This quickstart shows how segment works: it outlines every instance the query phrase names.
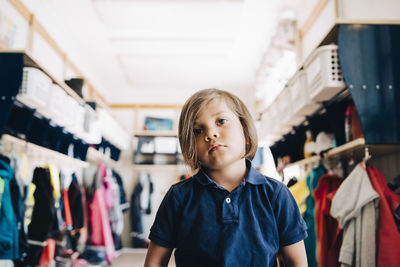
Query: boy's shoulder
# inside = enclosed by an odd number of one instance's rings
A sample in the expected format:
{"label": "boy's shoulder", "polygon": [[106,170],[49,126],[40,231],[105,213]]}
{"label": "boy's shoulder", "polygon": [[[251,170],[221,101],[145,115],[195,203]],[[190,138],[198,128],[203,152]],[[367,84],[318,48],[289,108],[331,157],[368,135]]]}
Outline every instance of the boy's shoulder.
{"label": "boy's shoulder", "polygon": [[185,191],[187,191],[193,188],[194,182],[194,176],[190,176],[192,177],[187,178],[176,183],[171,186],[171,189],[174,191],[178,191],[181,193]]}
{"label": "boy's shoulder", "polygon": [[249,183],[257,185],[263,187],[269,188],[273,190],[275,190],[282,187],[284,184],[278,180],[265,175],[261,173],[257,170],[253,168],[251,168],[246,179]]}
{"label": "boy's shoulder", "polygon": [[280,181],[276,179],[266,176],[264,176],[266,180],[268,185],[270,185],[270,186],[275,188],[279,188],[285,185]]}
{"label": "boy's shoulder", "polygon": [[263,175],[262,175],[265,180],[265,182],[261,184],[255,185],[264,189],[267,194],[268,195],[272,198],[274,198],[278,195],[282,188],[286,187],[285,186],[282,182],[276,179]]}

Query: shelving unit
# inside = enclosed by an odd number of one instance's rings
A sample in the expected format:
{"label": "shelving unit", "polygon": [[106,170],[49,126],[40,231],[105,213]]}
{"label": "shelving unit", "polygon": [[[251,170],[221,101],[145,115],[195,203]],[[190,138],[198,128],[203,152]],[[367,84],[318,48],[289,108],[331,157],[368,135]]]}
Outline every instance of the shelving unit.
{"label": "shelving unit", "polygon": [[[30,52],[22,50],[1,50],[0,48],[0,53],[3,54],[13,54],[17,55],[19,54],[23,56],[23,66],[26,67],[32,67],[40,69],[43,72],[49,77],[50,77],[52,81],[61,87],[68,95],[72,97],[80,104],[84,104],[86,103],[84,99],[83,99],[74,91],[62,81],[59,81],[53,76],[44,68],[39,64],[37,63],[38,61],[32,56]],[[90,106],[89,105],[89,109],[95,112]]]}
{"label": "shelving unit", "polygon": [[[57,80],[48,70],[38,63],[38,61],[33,57],[29,51],[19,50],[0,50],[0,57],[5,60],[1,60],[1,67],[5,72],[5,77],[1,85],[12,89],[13,96],[7,102],[10,106],[10,110],[17,98],[18,90],[21,86],[22,74],[20,76],[19,72],[23,72],[23,67],[30,67],[37,68],[50,78],[52,82],[60,87],[69,97],[72,101],[76,101],[77,105],[84,107],[84,110],[90,112],[92,117],[99,117],[99,111],[95,111],[91,106],[86,103],[86,101],[67,85],[62,81]],[[101,142],[99,141],[91,141],[86,139],[88,132],[81,130],[83,132],[76,133],[67,127],[65,129],[68,133],[72,133],[77,138],[89,144],[93,144],[93,142]],[[58,122],[53,118],[47,117],[50,115],[42,114],[39,108],[35,112],[52,121],[58,126],[63,127],[62,123]],[[30,105],[30,101],[24,101],[23,104],[30,108],[36,109],[34,105]],[[8,69],[8,64],[12,64],[14,76],[10,77],[11,73]],[[106,139],[105,134],[101,128],[101,134]],[[81,123],[74,125],[71,128],[82,125]],[[100,134],[100,133],[96,131],[96,139]],[[107,157],[105,160],[110,161]],[[116,127],[112,128],[116,130]]]}
{"label": "shelving unit", "polygon": [[[391,27],[392,38],[396,38],[392,27],[400,24],[400,16],[394,10],[398,10],[399,2],[385,0],[376,7],[373,1],[363,1],[319,0],[303,5],[304,12],[308,14],[303,21],[298,21],[298,33],[296,41],[298,71],[304,69],[308,58],[321,46],[335,44],[339,46],[336,59],[340,60],[341,72],[347,85],[343,91],[354,103],[357,110],[364,133],[364,138],[357,139],[330,150],[324,154],[324,158],[362,159],[367,147],[373,159],[391,157],[400,151],[400,145],[398,136],[398,121],[396,105],[397,97],[393,96],[392,89],[398,89],[395,81],[388,79],[382,79],[383,75],[374,72],[385,69],[381,64],[386,64],[389,69],[391,63],[384,60],[387,51],[379,51],[382,40],[375,45],[371,40],[374,40],[373,33],[383,31],[382,27]],[[321,160],[321,156],[314,156],[288,164],[284,169],[294,168],[311,164]],[[313,116],[318,116],[319,110],[306,116],[306,123],[292,125],[294,130],[299,129],[305,125],[307,129]],[[321,105],[322,110],[337,103],[343,102],[342,99],[334,102],[330,99],[317,103]],[[274,144],[285,143],[285,135],[290,137],[290,133],[284,134],[282,133],[274,139]],[[359,44],[353,40],[371,41],[368,49]],[[367,64],[375,67],[375,71],[371,68],[359,68],[354,66],[363,66]],[[357,39],[357,34],[370,37],[367,39]],[[383,99],[376,105],[370,102],[374,99]],[[397,58],[398,52],[394,48],[392,58]],[[371,6],[375,6],[374,12],[367,11]],[[377,50],[376,55],[368,57],[374,53],[373,49]],[[320,64],[318,69],[323,69]],[[338,94],[332,98],[338,98]],[[339,140],[340,144],[345,140]],[[385,165],[383,169],[388,169]]]}
{"label": "shelving unit", "polygon": [[[138,138],[138,147],[140,143],[140,138],[144,138],[149,142],[153,142],[154,150],[147,153],[141,150],[141,148],[134,148],[134,157],[138,157],[134,159],[134,167],[140,169],[153,169],[167,168],[171,167],[174,169],[178,170],[180,165],[179,160],[178,144],[177,143],[177,135],[175,131],[142,131],[138,132],[135,132],[135,137]],[[170,140],[174,142],[175,149],[174,152],[170,146],[171,151],[159,149],[157,151],[157,145],[156,138],[161,138],[176,139],[176,140]]]}
{"label": "shelving unit", "polygon": [[[138,163],[132,165],[132,169],[136,172],[147,171],[151,172],[154,171],[159,171],[174,172],[176,177],[177,177],[183,173],[190,173],[191,171],[189,167],[184,164],[180,163],[175,164],[161,164],[157,163],[157,159],[155,158],[155,164],[136,164]],[[153,138],[162,137],[173,137],[178,138],[178,134],[177,129],[172,130],[138,130],[134,131],[134,137],[138,138],[143,137],[155,137]],[[147,153],[137,154],[134,147],[134,156],[139,155],[150,157],[153,156],[158,157],[175,157],[179,154],[163,153],[156,153],[158,152],[151,153]],[[174,105],[173,110],[178,109]]]}

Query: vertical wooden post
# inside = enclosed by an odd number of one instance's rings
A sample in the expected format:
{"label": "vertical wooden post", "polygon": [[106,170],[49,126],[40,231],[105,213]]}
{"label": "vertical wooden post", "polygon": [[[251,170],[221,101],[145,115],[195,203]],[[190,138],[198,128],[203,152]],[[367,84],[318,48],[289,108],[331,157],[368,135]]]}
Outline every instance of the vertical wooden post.
{"label": "vertical wooden post", "polygon": [[34,33],[35,35],[36,20],[34,14],[30,14],[29,23],[29,29],[27,42],[26,46],[27,50],[28,51],[32,53],[33,51]]}

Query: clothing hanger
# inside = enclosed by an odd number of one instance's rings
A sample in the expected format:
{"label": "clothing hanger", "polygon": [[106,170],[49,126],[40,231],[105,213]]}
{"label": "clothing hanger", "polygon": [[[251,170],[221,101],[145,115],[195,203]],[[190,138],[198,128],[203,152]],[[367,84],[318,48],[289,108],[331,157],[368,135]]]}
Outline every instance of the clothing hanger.
{"label": "clothing hanger", "polygon": [[353,150],[349,152],[350,156],[349,157],[348,166],[352,166],[355,165],[354,152]]}
{"label": "clothing hanger", "polygon": [[0,155],[3,155],[5,150],[4,144],[2,140],[0,140]]}
{"label": "clothing hanger", "polygon": [[372,157],[370,153],[369,154],[369,150],[368,146],[365,146],[364,153],[364,157],[362,161],[363,167],[366,168],[368,162],[371,158]]}
{"label": "clothing hanger", "polygon": [[3,160],[1,161],[8,163],[6,164],[10,164],[10,158],[5,154],[7,154],[6,152],[6,148],[5,144],[3,140],[0,140],[0,160]]}

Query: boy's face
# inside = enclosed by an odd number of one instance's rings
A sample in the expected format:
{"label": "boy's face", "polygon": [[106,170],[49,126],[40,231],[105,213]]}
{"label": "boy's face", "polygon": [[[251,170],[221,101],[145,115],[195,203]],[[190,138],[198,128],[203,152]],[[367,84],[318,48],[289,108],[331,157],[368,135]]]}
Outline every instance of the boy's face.
{"label": "boy's face", "polygon": [[246,139],[245,138],[243,129],[239,119],[235,113],[230,109],[222,98],[216,98],[211,101],[200,110],[193,129],[195,136],[198,159],[200,160],[201,166],[211,170],[219,170],[240,164],[240,161],[244,161]]}

